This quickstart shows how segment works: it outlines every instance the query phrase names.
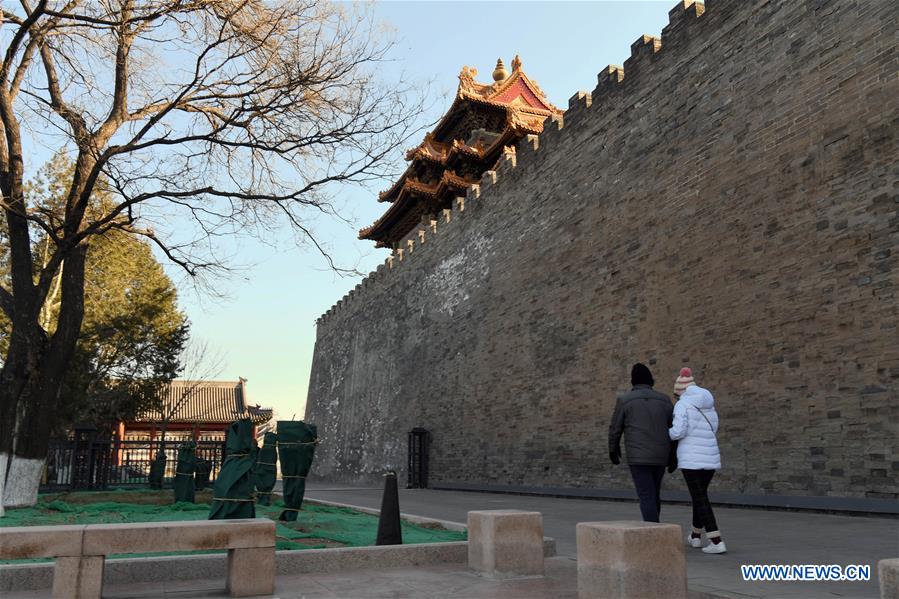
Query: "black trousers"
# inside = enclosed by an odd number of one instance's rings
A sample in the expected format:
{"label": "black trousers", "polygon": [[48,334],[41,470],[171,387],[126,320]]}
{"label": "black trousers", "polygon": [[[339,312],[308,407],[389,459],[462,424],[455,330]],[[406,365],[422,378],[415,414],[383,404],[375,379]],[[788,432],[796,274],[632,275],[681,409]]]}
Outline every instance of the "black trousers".
{"label": "black trousers", "polygon": [[659,518],[661,505],[660,496],[661,485],[665,470],[665,466],[645,465],[629,465],[639,500],[643,520],[649,522],[659,522]]}
{"label": "black trousers", "polygon": [[706,533],[718,531],[717,523],[708,496],[708,488],[715,472],[714,470],[699,470],[681,469],[692,500],[693,520],[692,524],[695,529],[705,529]]}

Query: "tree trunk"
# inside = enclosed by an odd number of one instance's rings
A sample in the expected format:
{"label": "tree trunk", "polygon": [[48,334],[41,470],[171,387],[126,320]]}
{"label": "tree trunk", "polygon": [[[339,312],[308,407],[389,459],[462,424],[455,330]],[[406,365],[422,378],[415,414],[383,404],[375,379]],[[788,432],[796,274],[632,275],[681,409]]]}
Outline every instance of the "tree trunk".
{"label": "tree trunk", "polygon": [[4,493],[7,466],[9,459],[9,454],[0,451],[0,518],[5,517],[5,509],[2,500]]}
{"label": "tree trunk", "polygon": [[35,505],[42,472],[44,466],[45,458],[24,458],[13,454],[8,470],[8,475],[3,491],[3,504],[5,508],[25,507]]}
{"label": "tree trunk", "polygon": [[[36,502],[37,485],[46,453],[46,446],[42,454],[36,453],[35,442],[41,440],[27,433],[26,425],[34,421],[34,413],[37,408],[35,400],[39,393],[40,374],[32,366],[40,362],[41,348],[33,345],[46,345],[38,341],[32,345],[19,341],[16,346],[10,345],[10,357],[17,355],[28,356],[24,362],[11,360],[4,365],[4,380],[12,380],[0,392],[0,404],[2,408],[3,429],[0,434],[0,471],[3,475],[3,492],[0,498],[5,507],[18,507]],[[44,419],[50,421],[53,414],[47,414]]]}
{"label": "tree trunk", "polygon": [[[49,440],[44,441],[44,451],[40,452],[40,436],[35,437],[36,430],[35,423],[35,412],[40,410],[38,399],[40,395],[40,369],[34,367],[42,361],[42,347],[35,347],[40,342],[27,343],[28,335],[10,343],[10,357],[17,355],[28,356],[24,363],[11,360],[4,365],[4,377],[11,379],[12,384],[4,387],[0,393],[0,403],[3,407],[3,429],[0,433],[0,458],[4,462],[0,468],[4,475],[2,501],[4,507],[18,507],[32,505],[36,502],[38,482]],[[52,413],[43,417],[51,427]]]}
{"label": "tree trunk", "polygon": [[28,473],[34,469],[31,462],[26,457],[24,463],[16,458],[17,450],[21,450],[22,426],[26,417],[26,407],[31,403],[35,393],[35,383],[40,380],[38,365],[46,348],[46,336],[36,323],[14,322],[6,361],[0,374],[3,384],[0,388],[0,470],[3,491],[0,495],[0,502],[9,507],[18,506],[27,503],[31,494],[22,484],[22,476],[28,477]]}
{"label": "tree trunk", "polygon": [[34,317],[25,322],[14,317],[8,357],[2,372],[2,378],[5,383],[0,391],[0,422],[4,423],[0,433],[0,458],[4,454],[10,456],[4,479],[2,501],[6,508],[35,505],[42,470],[49,446],[50,435],[56,423],[65,373],[74,352],[83,319],[83,284],[86,247],[78,247],[70,254],[62,278],[62,297],[57,329],[49,339],[37,322],[39,310],[22,309],[15,314],[32,313]]}

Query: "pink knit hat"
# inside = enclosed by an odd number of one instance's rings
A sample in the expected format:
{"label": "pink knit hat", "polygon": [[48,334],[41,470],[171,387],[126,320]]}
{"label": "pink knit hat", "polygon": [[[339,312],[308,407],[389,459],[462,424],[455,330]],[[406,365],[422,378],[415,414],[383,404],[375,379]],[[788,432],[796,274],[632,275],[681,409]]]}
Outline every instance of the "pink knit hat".
{"label": "pink knit hat", "polygon": [[690,367],[685,367],[680,370],[679,375],[675,382],[674,393],[676,395],[680,395],[691,385],[695,384]]}

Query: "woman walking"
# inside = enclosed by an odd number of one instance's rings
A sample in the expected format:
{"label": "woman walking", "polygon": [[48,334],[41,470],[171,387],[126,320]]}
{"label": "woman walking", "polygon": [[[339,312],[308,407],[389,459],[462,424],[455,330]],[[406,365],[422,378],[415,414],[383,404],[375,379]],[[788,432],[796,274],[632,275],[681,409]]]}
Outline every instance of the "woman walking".
{"label": "woman walking", "polygon": [[674,407],[672,426],[669,430],[670,439],[678,441],[677,453],[678,465],[682,470],[692,501],[692,532],[687,540],[692,548],[702,547],[701,534],[704,528],[709,544],[701,550],[706,553],[718,554],[726,551],[708,496],[708,487],[716,470],[721,468],[720,454],[716,437],[719,421],[714,406],[714,398],[709,391],[695,384],[691,369],[684,367],[675,383],[674,395],[680,397]]}

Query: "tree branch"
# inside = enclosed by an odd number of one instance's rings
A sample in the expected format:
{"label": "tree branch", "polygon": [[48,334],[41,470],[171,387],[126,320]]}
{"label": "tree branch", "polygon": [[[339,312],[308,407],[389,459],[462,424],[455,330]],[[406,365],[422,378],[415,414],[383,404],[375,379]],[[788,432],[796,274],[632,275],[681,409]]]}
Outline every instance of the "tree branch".
{"label": "tree branch", "polygon": [[[0,79],[5,87],[13,61],[25,37],[31,34],[31,28],[44,13],[46,8],[47,0],[39,0],[37,5],[27,16],[21,23],[9,44],[3,61],[0,67]],[[6,10],[3,15],[6,16]]]}
{"label": "tree branch", "polygon": [[49,106],[70,125],[76,142],[80,148],[86,144],[89,137],[88,127],[83,117],[69,106],[63,99],[58,77],[51,49],[47,43],[42,43],[40,49],[48,86],[50,98]]}
{"label": "tree branch", "polygon": [[122,7],[120,15],[120,22],[116,29],[117,41],[112,105],[107,119],[99,129],[97,135],[99,144],[103,145],[126,119],[128,113],[127,104],[128,100],[129,54],[133,39],[133,35],[128,26],[128,16],[131,11],[130,3]]}

